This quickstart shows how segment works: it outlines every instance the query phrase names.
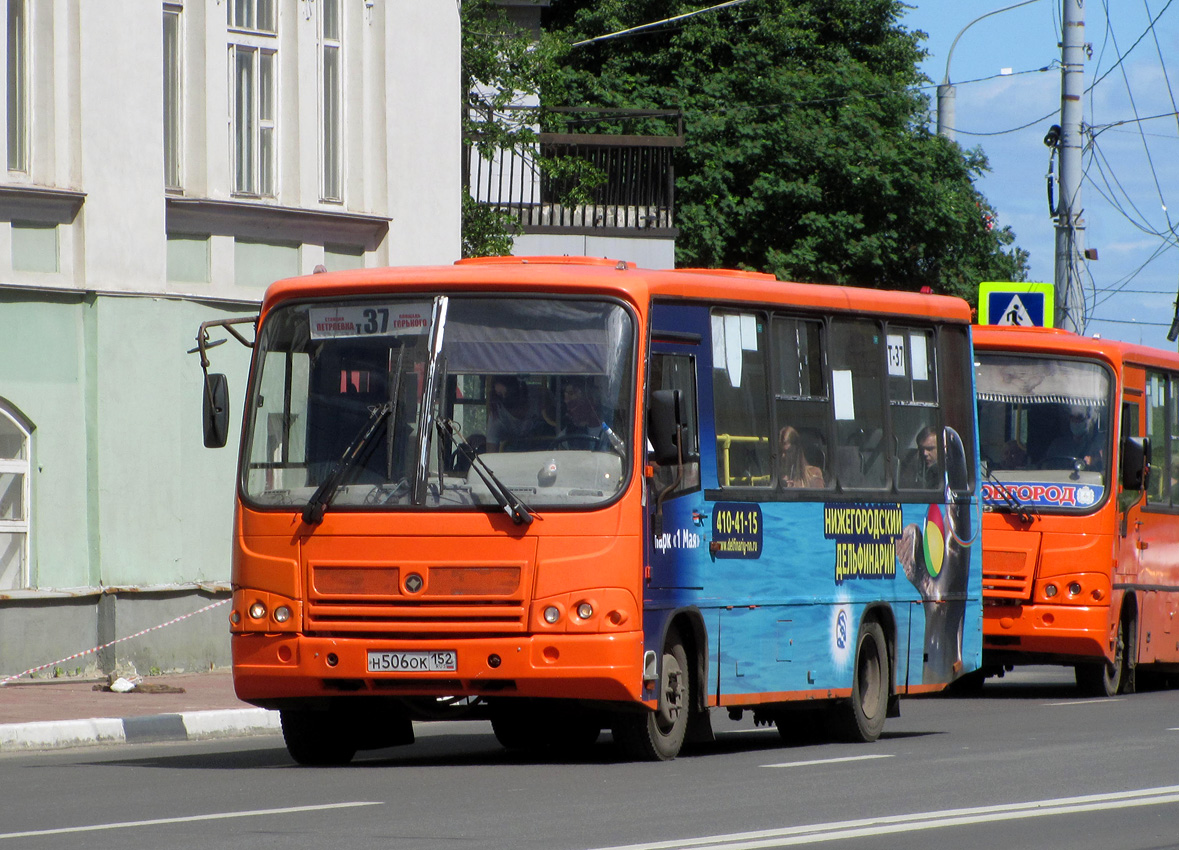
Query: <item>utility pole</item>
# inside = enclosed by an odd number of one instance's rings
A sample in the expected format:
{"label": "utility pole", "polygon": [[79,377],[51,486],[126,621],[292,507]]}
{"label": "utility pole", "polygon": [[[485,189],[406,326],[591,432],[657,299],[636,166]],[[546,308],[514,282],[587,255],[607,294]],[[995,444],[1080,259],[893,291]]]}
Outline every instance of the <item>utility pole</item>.
{"label": "utility pole", "polygon": [[1055,269],[1055,311],[1057,327],[1081,333],[1085,325],[1085,307],[1082,275],[1084,264],[1084,226],[1081,207],[1083,90],[1083,64],[1085,60],[1084,31],[1084,0],[1063,0],[1062,80],[1060,140],[1058,147],[1060,196],[1056,214]]}

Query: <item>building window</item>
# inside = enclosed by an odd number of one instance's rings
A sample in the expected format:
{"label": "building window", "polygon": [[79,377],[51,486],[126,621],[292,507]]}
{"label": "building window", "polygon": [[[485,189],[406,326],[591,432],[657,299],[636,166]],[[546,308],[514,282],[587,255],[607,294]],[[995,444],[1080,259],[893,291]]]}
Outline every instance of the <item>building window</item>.
{"label": "building window", "polygon": [[5,409],[4,403],[0,400],[0,590],[10,590],[29,586],[28,563],[30,440],[30,431]]}
{"label": "building window", "polygon": [[342,117],[341,76],[341,11],[340,0],[323,0],[321,22],[321,53],[322,91],[321,95],[322,199],[330,201],[342,201],[342,143],[341,139]]}
{"label": "building window", "polygon": [[230,0],[227,4],[227,22],[230,28],[257,32],[276,33],[276,17],[275,0]]}
{"label": "building window", "polygon": [[233,44],[229,50],[234,93],[233,122],[234,190],[240,194],[271,196],[275,195],[275,50]]}
{"label": "building window", "polygon": [[182,188],[182,58],[181,35],[181,8],[173,6],[165,6],[163,13],[163,54],[164,60],[163,75],[164,170],[165,188],[174,190]]}
{"label": "building window", "polygon": [[10,171],[29,172],[29,67],[28,7],[27,0],[7,0],[7,166]]}

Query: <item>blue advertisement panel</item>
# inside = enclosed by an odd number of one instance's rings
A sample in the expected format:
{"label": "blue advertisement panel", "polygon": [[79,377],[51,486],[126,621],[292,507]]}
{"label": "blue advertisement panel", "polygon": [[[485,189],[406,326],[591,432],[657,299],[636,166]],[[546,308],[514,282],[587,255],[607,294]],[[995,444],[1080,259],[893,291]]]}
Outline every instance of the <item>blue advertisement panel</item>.
{"label": "blue advertisement panel", "polygon": [[[713,408],[709,381],[699,381],[699,439],[698,488],[658,503],[659,535],[649,534],[646,600],[647,649],[659,651],[663,623],[678,610],[695,609],[703,620],[707,643],[707,693],[723,699],[739,695],[775,700],[850,688],[857,635],[866,612],[872,608],[896,646],[895,684],[901,688],[944,684],[982,664],[981,547],[977,499],[931,503],[910,497],[891,501],[874,496],[858,503],[846,495],[813,493],[808,500],[771,487],[730,494],[719,485],[715,429],[705,413]],[[703,345],[664,345],[655,350],[689,354],[698,359],[700,376],[712,372],[706,310],[666,308],[660,317],[666,324],[672,317],[681,336],[699,334]],[[652,516],[657,506],[653,487],[649,504]]]}

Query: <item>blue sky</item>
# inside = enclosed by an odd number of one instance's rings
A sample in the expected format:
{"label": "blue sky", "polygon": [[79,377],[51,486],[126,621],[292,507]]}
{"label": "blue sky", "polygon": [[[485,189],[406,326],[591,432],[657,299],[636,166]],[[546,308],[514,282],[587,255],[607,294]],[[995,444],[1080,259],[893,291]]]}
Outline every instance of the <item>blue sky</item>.
{"label": "blue sky", "polygon": [[[1083,71],[1086,89],[1108,71],[1084,99],[1084,122],[1097,128],[1095,147],[1085,154],[1086,177],[1082,185],[1086,246],[1098,250],[1099,261],[1088,263],[1089,333],[1175,350],[1166,340],[1179,284],[1179,251],[1163,235],[1179,228],[1179,118],[1174,115],[1179,97],[1179,0],[1080,0],[1084,3],[1085,39],[1093,52]],[[956,36],[966,27],[950,58],[950,81],[956,85],[956,139],[965,149],[981,145],[993,170],[979,181],[979,187],[998,213],[999,223],[1015,230],[1017,244],[1031,253],[1029,280],[1053,282],[1055,234],[1045,190],[1050,150],[1042,143],[1049,126],[1060,121],[1060,3],[1078,0],[1040,0],[970,23],[988,12],[1015,5],[1020,0],[1000,0],[970,3],[959,0],[906,0],[910,6],[901,25],[928,33],[924,71],[936,85],[946,74],[948,53]],[[931,110],[936,101],[935,88],[930,87]],[[1148,24],[1158,18],[1153,33]]]}

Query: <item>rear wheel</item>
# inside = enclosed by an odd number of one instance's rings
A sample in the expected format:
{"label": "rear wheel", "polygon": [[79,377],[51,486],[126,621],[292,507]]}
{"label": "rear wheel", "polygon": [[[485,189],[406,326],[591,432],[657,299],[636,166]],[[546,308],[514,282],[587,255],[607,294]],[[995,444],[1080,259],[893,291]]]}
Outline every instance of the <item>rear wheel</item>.
{"label": "rear wheel", "polygon": [[882,731],[887,713],[891,678],[887,643],[881,626],[876,621],[865,621],[860,628],[856,643],[855,666],[851,698],[847,704],[838,706],[833,717],[835,733],[842,739],[860,742],[871,742],[878,739]]}
{"label": "rear wheel", "polygon": [[341,766],[350,763],[357,750],[353,730],[349,724],[340,722],[341,718],[338,713],[330,711],[316,711],[300,709],[282,709],[280,713],[282,732],[289,754],[299,764],[309,766]]}
{"label": "rear wheel", "polygon": [[691,703],[691,678],[686,651],[678,634],[673,630],[668,635],[663,653],[658,694],[658,705],[655,711],[630,714],[620,714],[615,719],[612,731],[615,739],[630,757],[650,761],[672,760],[679,753],[686,735]]}

